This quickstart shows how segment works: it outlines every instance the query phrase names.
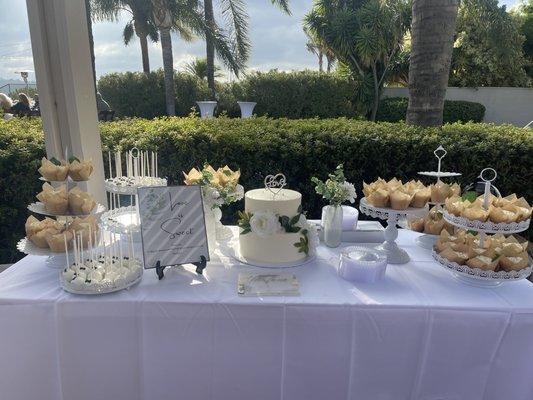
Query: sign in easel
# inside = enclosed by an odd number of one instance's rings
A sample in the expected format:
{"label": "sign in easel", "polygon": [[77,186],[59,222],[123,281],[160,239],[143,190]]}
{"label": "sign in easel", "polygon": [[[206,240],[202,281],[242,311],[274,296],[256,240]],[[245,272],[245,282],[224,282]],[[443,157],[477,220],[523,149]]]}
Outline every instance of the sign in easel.
{"label": "sign in easel", "polygon": [[145,269],[155,268],[159,279],[163,279],[165,267],[186,264],[193,264],[197,266],[196,272],[201,274],[209,258],[209,254],[201,190],[200,186],[174,186],[172,187],[144,187],[138,189],[139,208],[144,265]]}

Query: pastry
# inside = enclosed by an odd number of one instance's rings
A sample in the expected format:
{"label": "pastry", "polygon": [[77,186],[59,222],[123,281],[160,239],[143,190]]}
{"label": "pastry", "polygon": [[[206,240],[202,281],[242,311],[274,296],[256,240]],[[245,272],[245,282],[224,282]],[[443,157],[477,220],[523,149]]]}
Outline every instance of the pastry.
{"label": "pastry", "polygon": [[483,255],[479,255],[475,257],[468,260],[467,260],[466,264],[471,268],[478,268],[484,270],[488,270],[493,271],[497,268],[498,264],[498,259],[493,260],[492,258]]}
{"label": "pastry", "polygon": [[414,192],[414,195],[410,205],[411,207],[420,208],[425,206],[429,200],[431,196],[431,189],[429,188],[422,188],[424,189],[419,189]]}
{"label": "pastry", "polygon": [[77,187],[75,187],[69,191],[68,196],[68,205],[70,212],[74,215],[80,215],[89,214],[93,210],[96,205],[96,202],[92,196],[88,193],[83,191]]}
{"label": "pastry", "polygon": [[517,271],[522,269],[528,267],[529,261],[528,256],[526,252],[522,252],[515,256],[510,256],[502,255],[499,259],[499,264],[500,268],[506,271]]}
{"label": "pastry", "polygon": [[46,241],[48,246],[52,252],[61,253],[65,253],[65,239],[67,244],[67,248],[69,248],[74,235],[69,231],[57,232],[53,232],[51,229],[45,236]]}
{"label": "pastry", "polygon": [[463,217],[472,220],[477,220],[483,222],[487,221],[489,215],[489,211],[483,208],[484,207],[477,202],[473,202],[462,210],[461,215]]}
{"label": "pastry", "polygon": [[73,156],[70,161],[68,173],[71,178],[75,181],[87,181],[93,171],[93,167],[92,160],[85,161],[81,161]]}
{"label": "pastry", "polygon": [[64,181],[66,178],[69,171],[69,167],[64,161],[62,162],[54,158],[49,160],[43,157],[41,161],[41,166],[38,171],[45,180],[52,181]]}
{"label": "pastry", "polygon": [[450,246],[439,253],[440,256],[446,258],[449,262],[454,262],[460,265],[464,265],[465,263],[468,259],[468,254],[459,251],[453,250]]}
{"label": "pastry", "polygon": [[400,190],[389,189],[389,196],[391,208],[398,210],[403,210],[408,208],[414,196],[404,192]]}
{"label": "pastry", "polygon": [[68,210],[68,200],[67,189],[65,185],[62,185],[57,188],[52,187],[49,183],[45,183],[42,187],[43,190],[36,196],[44,205],[46,211],[52,214],[57,215],[65,215]]}
{"label": "pastry", "polygon": [[383,208],[387,207],[389,202],[389,193],[384,189],[378,189],[368,194],[370,195],[366,198],[370,204],[374,206],[374,207]]}

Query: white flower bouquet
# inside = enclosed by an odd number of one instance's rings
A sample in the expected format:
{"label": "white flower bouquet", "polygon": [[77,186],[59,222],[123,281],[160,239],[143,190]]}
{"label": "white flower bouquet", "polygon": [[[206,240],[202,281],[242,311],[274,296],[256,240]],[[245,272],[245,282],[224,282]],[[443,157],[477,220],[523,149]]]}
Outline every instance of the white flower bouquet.
{"label": "white flower bouquet", "polygon": [[357,196],[354,185],[346,180],[343,169],[343,164],[339,164],[333,174],[329,174],[328,178],[325,182],[315,177],[310,178],[314,184],[315,182],[315,191],[325,199],[329,201],[330,205],[334,206],[338,206],[347,201],[354,203]]}

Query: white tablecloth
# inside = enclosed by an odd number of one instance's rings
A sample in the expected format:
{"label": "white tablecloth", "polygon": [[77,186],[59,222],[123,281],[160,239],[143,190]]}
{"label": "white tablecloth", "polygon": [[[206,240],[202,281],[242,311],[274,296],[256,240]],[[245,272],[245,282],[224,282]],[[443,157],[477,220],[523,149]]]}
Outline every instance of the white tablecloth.
{"label": "white tablecloth", "polygon": [[69,295],[59,288],[57,271],[46,267],[43,258],[27,257],[0,275],[0,398],[7,400],[129,400],[202,399],[403,400],[461,400],[494,399],[531,400],[533,396],[533,286],[527,281],[509,283],[497,288],[487,289],[467,286],[454,280],[448,271],[433,262],[429,252],[413,244],[414,232],[400,231],[399,241],[413,258],[407,265],[389,265],[385,279],[377,284],[353,284],[339,279],[330,261],[339,251],[320,247],[316,262],[289,270],[297,276],[301,286],[301,297],[240,298],[235,292],[238,272],[262,269],[243,266],[226,257],[210,263],[204,277],[196,276],[192,268],[167,270],[165,278],[158,282],[154,271],[146,271],[140,284],[128,291],[95,297]]}

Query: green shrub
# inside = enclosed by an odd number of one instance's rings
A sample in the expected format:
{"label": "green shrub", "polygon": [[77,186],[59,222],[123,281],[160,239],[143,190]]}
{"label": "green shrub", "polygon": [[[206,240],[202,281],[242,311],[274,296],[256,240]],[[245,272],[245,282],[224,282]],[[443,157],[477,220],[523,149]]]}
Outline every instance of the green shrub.
{"label": "green shrub", "polygon": [[[237,101],[254,101],[258,103],[253,113],[260,116],[283,117],[294,119],[313,117],[326,118],[341,117],[355,117],[360,114],[352,98],[355,92],[355,85],[337,75],[306,71],[288,73],[272,71],[267,73],[252,73],[237,83],[217,83],[217,115],[226,114],[233,117],[240,117],[240,111]],[[150,118],[166,115],[163,76],[162,70],[158,70],[147,75],[137,72],[115,73],[103,76],[98,83],[99,90],[119,117],[135,117]],[[176,115],[187,116],[198,100],[207,100],[208,94],[206,82],[186,73],[175,73],[176,95]]]}
{"label": "green shrub", "polygon": [[[464,101],[459,101],[445,100],[443,119],[444,123],[469,122],[482,122],[485,114],[485,107],[479,103]],[[377,121],[392,122],[397,122],[405,120],[408,104],[408,99],[403,97],[395,97],[393,98],[385,98],[381,100],[377,115]]]}
{"label": "green shrub", "polygon": [[[101,77],[98,82],[98,89],[104,98],[115,112],[117,117],[131,117],[152,118],[166,115],[166,111],[163,73],[161,69],[147,75],[140,72],[113,73]],[[192,75],[184,73],[176,73],[174,78],[176,98],[176,113],[180,116],[187,116],[196,105],[195,101],[207,98],[208,93],[207,84]]]}
{"label": "green shrub", "polygon": [[[434,128],[426,129],[399,123],[375,123],[345,119],[314,119],[300,120],[257,118],[245,119],[216,118],[204,120],[190,117],[148,120],[134,119],[101,124],[104,153],[107,148],[129,148],[133,146],[148,149],[158,149],[161,174],[168,177],[171,184],[182,184],[181,172],[209,161],[214,166],[228,165],[232,168],[240,168],[242,173],[241,182],[246,189],[262,187],[265,174],[283,172],[287,177],[289,187],[300,191],[303,195],[303,205],[310,217],[317,218],[324,203],[314,191],[310,176],[324,177],[343,161],[348,180],[354,183],[361,197],[362,181],[370,182],[379,177],[408,179],[417,177],[417,171],[436,169],[436,161],[432,151],[441,143],[448,152],[443,168],[464,173],[459,180],[463,185],[473,181],[483,167],[491,166],[498,171],[497,186],[504,194],[515,192],[533,201],[533,131],[506,125],[476,124],[472,123],[445,125],[442,129]],[[8,262],[16,256],[15,243],[24,233],[23,224],[28,215],[26,205],[34,200],[40,188],[37,169],[44,150],[39,119],[18,119],[8,122],[0,121],[0,258],[0,262]],[[234,222],[235,211],[243,206],[242,202],[225,211],[225,221]]]}

